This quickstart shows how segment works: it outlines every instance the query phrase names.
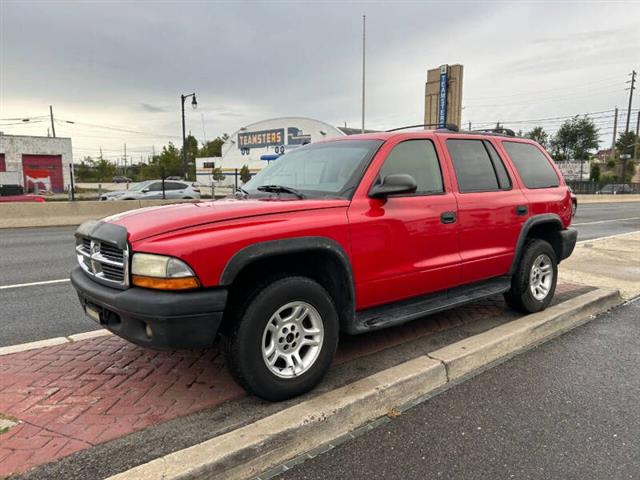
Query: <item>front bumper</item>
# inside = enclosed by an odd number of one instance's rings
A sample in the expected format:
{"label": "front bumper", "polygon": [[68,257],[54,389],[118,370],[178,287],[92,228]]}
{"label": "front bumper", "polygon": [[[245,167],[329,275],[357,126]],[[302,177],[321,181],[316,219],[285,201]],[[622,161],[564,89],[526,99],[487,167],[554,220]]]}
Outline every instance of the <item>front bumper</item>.
{"label": "front bumper", "polygon": [[117,335],[139,345],[158,349],[205,348],[212,346],[221,322],[227,298],[227,290],[222,288],[201,290],[188,292],[167,292],[138,288],[119,290],[104,286],[90,279],[78,265],[71,273],[71,282],[77,292],[83,309],[96,312],[100,325]]}
{"label": "front bumper", "polygon": [[569,257],[572,253],[575,247],[577,239],[578,233],[576,229],[572,228],[568,228],[560,231],[561,243],[561,254],[558,260],[559,261],[563,260]]}

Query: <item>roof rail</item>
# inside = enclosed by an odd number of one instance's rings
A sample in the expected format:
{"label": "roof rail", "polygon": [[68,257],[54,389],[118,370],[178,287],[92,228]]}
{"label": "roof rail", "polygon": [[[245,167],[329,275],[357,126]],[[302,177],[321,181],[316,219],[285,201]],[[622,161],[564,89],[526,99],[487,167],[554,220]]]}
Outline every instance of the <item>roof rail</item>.
{"label": "roof rail", "polygon": [[495,128],[479,129],[475,129],[470,131],[469,133],[483,133],[500,135],[514,137],[516,136],[515,132],[511,129],[506,128],[502,127],[493,127]]}
{"label": "roof rail", "polygon": [[454,124],[447,124],[443,127],[439,124],[417,124],[414,125],[399,127],[388,130],[385,132],[391,132],[408,129],[420,127],[438,127],[438,130],[446,130],[455,132],[459,132],[458,126]]}

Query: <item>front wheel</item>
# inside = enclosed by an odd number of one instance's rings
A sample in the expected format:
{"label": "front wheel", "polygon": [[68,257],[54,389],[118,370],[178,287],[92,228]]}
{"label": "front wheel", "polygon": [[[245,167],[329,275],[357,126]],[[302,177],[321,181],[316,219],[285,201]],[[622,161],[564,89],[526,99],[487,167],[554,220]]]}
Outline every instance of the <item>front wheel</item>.
{"label": "front wheel", "polygon": [[545,309],[553,299],[557,281],[557,262],[555,252],[548,242],[538,239],[532,239],[527,244],[511,283],[511,288],[504,296],[508,305],[516,310],[526,313],[534,313]]}
{"label": "front wheel", "polygon": [[251,393],[270,401],[284,400],[309,391],[323,378],[330,366],[337,348],[339,329],[338,317],[332,299],[326,290],[316,282],[306,277],[292,276],[277,280],[266,287],[257,290],[251,296],[244,311],[229,320],[233,322],[223,337],[223,342],[227,365],[237,382]]}

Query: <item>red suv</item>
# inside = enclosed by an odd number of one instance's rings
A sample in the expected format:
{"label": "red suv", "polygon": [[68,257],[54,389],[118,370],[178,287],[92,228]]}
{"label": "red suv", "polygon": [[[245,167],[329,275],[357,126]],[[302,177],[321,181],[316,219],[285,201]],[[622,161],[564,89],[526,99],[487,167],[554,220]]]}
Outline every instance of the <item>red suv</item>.
{"label": "red suv", "polygon": [[76,232],[78,266],[70,275],[86,314],[112,332],[139,345],[160,348],[210,348],[219,335],[228,366],[236,379],[249,391],[267,400],[281,400],[307,391],[319,382],[332,362],[340,333],[357,334],[401,324],[487,296],[503,294],[509,306],[525,313],[546,309],[555,293],[558,262],[571,255],[578,233],[569,227],[572,216],[571,194],[556,166],[544,149],[531,140],[490,133],[462,133],[445,130],[363,134],[310,144],[286,154],[256,175],[233,199],[148,208],[82,224]]}

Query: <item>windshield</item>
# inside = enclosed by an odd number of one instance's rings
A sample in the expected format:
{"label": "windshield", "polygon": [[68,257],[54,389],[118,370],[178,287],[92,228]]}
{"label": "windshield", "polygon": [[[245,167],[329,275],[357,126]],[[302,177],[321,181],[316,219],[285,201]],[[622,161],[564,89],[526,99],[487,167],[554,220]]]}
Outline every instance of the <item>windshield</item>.
{"label": "windshield", "polygon": [[285,154],[273,162],[261,171],[242,188],[251,195],[266,194],[259,191],[258,187],[271,186],[279,186],[291,188],[303,193],[308,196],[350,197],[366,165],[382,142],[375,140],[346,140],[340,141],[312,144],[300,148]]}

